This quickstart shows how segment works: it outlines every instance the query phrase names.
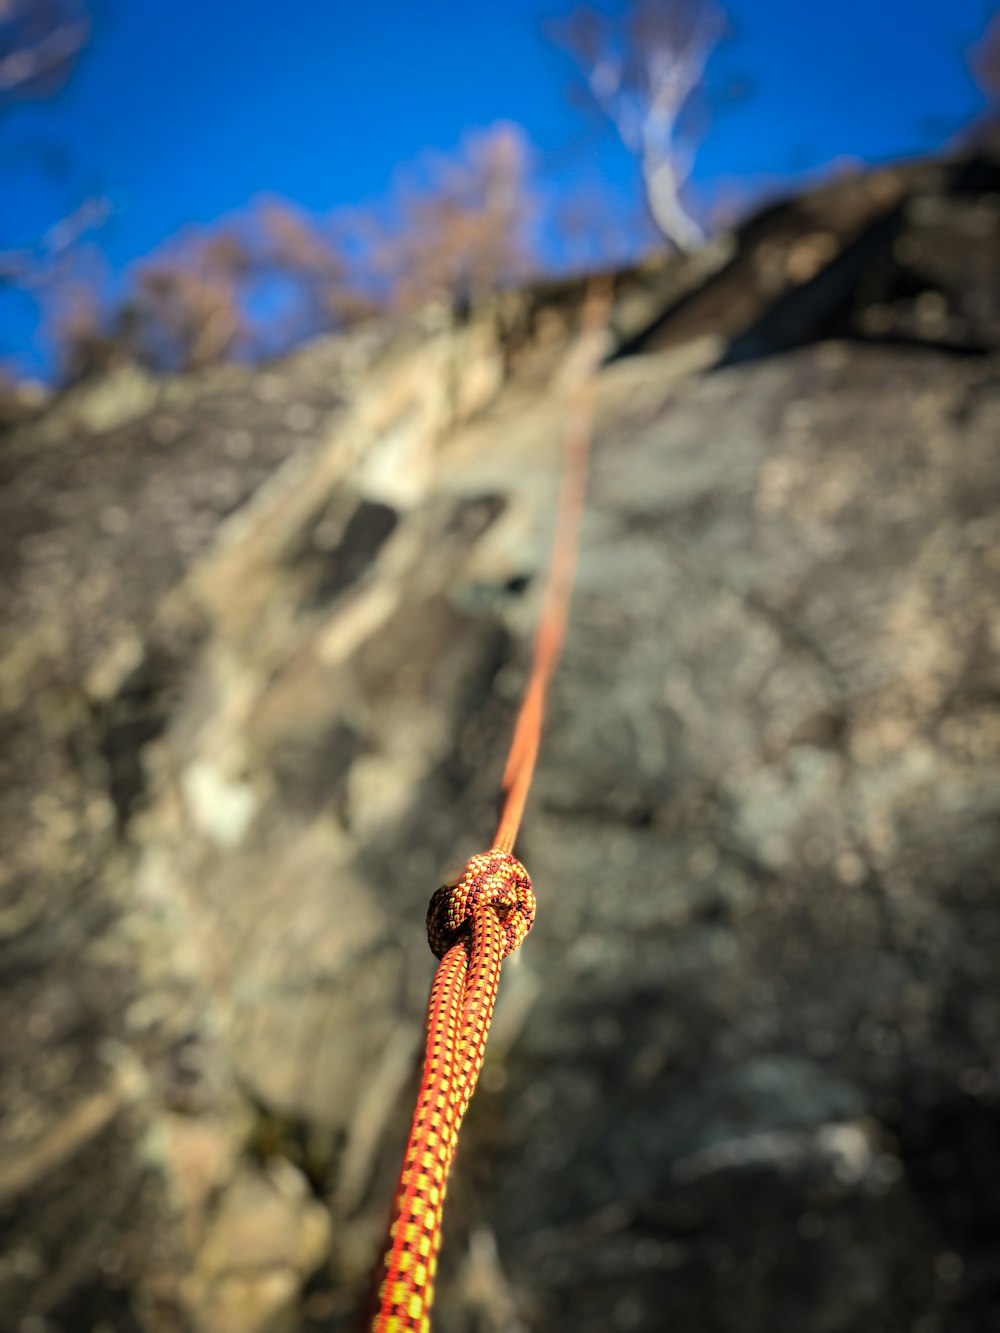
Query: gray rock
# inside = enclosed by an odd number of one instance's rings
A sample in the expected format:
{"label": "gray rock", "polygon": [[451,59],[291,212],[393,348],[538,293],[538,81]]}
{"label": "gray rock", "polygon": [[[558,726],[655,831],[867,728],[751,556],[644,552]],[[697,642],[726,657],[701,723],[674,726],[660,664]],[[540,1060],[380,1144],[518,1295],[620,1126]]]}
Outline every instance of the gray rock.
{"label": "gray rock", "polygon": [[[997,1326],[1000,866],[997,576],[1000,403],[994,301],[996,164],[985,158],[874,174],[774,208],[704,255],[624,275],[599,393],[590,498],[572,622],[519,850],[541,904],[533,936],[506,968],[493,1037],[452,1182],[436,1328],[458,1330],[983,1331]],[[0,1327],[20,1330],[347,1330],[357,1319],[379,1249],[410,1108],[423,1005],[433,966],[421,929],[429,893],[491,837],[504,750],[524,675],[548,547],[579,283],[511,296],[460,325],[380,327],[318,344],[264,371],[221,369],[162,383],[122,373],[16,417],[3,440],[0,827],[6,872],[0,922],[4,995],[0,1042]]]}

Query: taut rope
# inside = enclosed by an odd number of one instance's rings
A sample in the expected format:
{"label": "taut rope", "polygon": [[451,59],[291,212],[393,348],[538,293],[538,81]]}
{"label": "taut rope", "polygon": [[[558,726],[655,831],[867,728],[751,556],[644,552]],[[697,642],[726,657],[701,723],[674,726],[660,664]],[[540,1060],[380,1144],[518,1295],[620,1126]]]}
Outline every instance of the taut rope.
{"label": "taut rope", "polygon": [[538,753],[546,694],[564,642],[584,504],[596,377],[603,353],[612,295],[610,278],[597,278],[588,287],[580,336],[580,376],[570,398],[555,535],[547,583],[534,646],[531,670],[513,736],[502,784],[504,802],[492,850],[472,856],[460,880],[435,891],[427,915],[428,942],[440,961],[431,991],[426,1018],[427,1044],[423,1073],[401,1172],[373,1333],[429,1333],[444,1195],[462,1121],[479,1075],[498,987],[502,959],[520,945],[534,921],[535,901],[528,872],[512,855]]}

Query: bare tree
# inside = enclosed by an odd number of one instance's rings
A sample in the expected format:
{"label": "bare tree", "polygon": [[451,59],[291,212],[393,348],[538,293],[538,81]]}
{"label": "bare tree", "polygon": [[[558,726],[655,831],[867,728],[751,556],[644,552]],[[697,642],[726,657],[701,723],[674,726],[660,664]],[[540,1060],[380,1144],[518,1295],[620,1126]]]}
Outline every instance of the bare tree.
{"label": "bare tree", "polygon": [[20,98],[51,95],[59,88],[71,72],[90,35],[91,23],[84,0],[0,0],[0,106]]}
{"label": "bare tree", "polygon": [[[92,30],[86,0],[0,0],[0,111],[22,99],[51,96],[60,90],[73,71]],[[64,286],[75,295],[60,303],[63,308],[80,306],[75,296],[81,287],[74,270],[75,253],[82,238],[101,227],[110,213],[110,204],[104,197],[87,197],[28,243],[0,251],[0,288],[10,285],[32,293],[43,307],[48,304],[53,293]]]}
{"label": "bare tree", "polygon": [[521,129],[503,123],[467,137],[457,155],[426,154],[382,209],[322,220],[313,218],[285,199],[266,197],[210,227],[186,227],[132,268],[118,295],[95,266],[82,270],[87,251],[77,246],[59,270],[59,279],[35,290],[66,375],[73,379],[120,359],[136,360],[158,371],[186,371],[233,359],[252,361],[278,354],[318,334],[350,325],[380,309],[408,309],[436,300],[462,304],[525,275],[533,267],[529,233],[533,206],[528,182],[528,145]]}
{"label": "bare tree", "polygon": [[330,222],[318,222],[284,199],[272,196],[255,201],[253,226],[257,234],[257,275],[267,274],[284,284],[291,299],[283,321],[284,331],[280,341],[290,344],[334,328],[340,328],[372,313],[372,303],[352,281],[346,260],[340,249]]}
{"label": "bare tree", "polygon": [[239,288],[250,267],[250,257],[240,236],[225,228],[202,233],[192,228],[164,247],[163,251],[137,268],[133,292],[123,311],[124,336],[133,340],[139,360],[158,368],[187,371],[218,362],[234,355],[246,333]]}
{"label": "bare tree", "polygon": [[46,229],[35,245],[0,252],[0,283],[15,284],[25,289],[38,288],[60,277],[59,266],[67,254],[84,235],[99,228],[106,220],[110,211],[109,201],[102,197],[85,199],[79,206]]}
{"label": "bare tree", "polygon": [[256,360],[285,351],[317,334],[349,324],[371,309],[348,281],[347,268],[329,231],[286,200],[266,197],[211,226],[187,226],[130,269],[123,291],[113,297],[108,273],[83,265],[89,253],[81,247],[63,264],[58,280],[39,288],[37,295],[66,376],[73,379],[119,359],[135,360],[158,371],[187,371],[233,359]]}
{"label": "bare tree", "polygon": [[387,216],[368,213],[354,224],[364,263],[373,276],[387,285],[388,304],[408,309],[435,299],[453,302],[473,301],[504,284],[525,276],[532,266],[529,230],[535,208],[528,182],[528,145],[523,130],[512,123],[501,123],[467,135],[455,156],[426,155],[410,182],[398,191]]}
{"label": "bare tree", "polygon": [[969,65],[972,73],[980,87],[989,100],[994,116],[1000,106],[1000,11],[992,15],[981,38],[969,51]]}
{"label": "bare tree", "polygon": [[723,14],[711,0],[634,0],[623,14],[612,17],[590,8],[579,8],[566,19],[550,26],[554,39],[572,55],[583,75],[591,99],[611,121],[623,143],[638,159],[649,209],[659,231],[680,250],[692,250],[704,241],[703,231],[684,206],[682,195],[694,161],[695,143],[684,122],[695,94],[703,85],[707,60],[726,29]]}

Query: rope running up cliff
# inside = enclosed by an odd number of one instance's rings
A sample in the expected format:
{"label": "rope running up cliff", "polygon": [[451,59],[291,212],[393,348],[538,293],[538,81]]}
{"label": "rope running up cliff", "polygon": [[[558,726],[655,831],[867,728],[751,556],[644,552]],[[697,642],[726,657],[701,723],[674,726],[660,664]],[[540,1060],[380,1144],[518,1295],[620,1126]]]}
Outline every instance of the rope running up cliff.
{"label": "rope running up cliff", "polygon": [[423,1072],[400,1177],[372,1333],[429,1333],[444,1195],[462,1121],[481,1069],[503,958],[519,946],[532,926],[536,903],[528,873],[512,854],[537,759],[546,694],[564,642],[584,504],[596,378],[603,354],[611,302],[611,279],[598,278],[588,287],[578,348],[578,376],[569,404],[555,534],[547,584],[535,638],[532,662],[502,782],[503,808],[491,850],[472,857],[460,879],[435,891],[427,915],[428,939],[439,962],[427,1009],[427,1044]]}

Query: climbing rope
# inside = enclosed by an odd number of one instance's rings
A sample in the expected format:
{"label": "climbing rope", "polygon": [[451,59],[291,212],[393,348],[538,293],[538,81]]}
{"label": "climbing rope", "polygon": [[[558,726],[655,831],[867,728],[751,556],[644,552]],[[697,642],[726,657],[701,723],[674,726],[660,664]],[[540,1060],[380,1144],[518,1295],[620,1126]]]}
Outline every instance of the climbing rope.
{"label": "climbing rope", "polygon": [[436,890],[427,913],[428,940],[439,964],[431,990],[426,1019],[427,1045],[421,1082],[404,1158],[379,1293],[380,1308],[372,1324],[373,1333],[429,1333],[444,1195],[462,1121],[479,1076],[498,987],[502,959],[518,947],[531,928],[536,903],[528,873],[512,853],[537,759],[546,694],[564,642],[584,504],[596,377],[602,357],[612,295],[611,279],[597,277],[588,287],[578,348],[578,377],[570,400],[554,541],[548,578],[533,649],[532,663],[502,782],[503,806],[492,850],[472,856],[459,881]]}

